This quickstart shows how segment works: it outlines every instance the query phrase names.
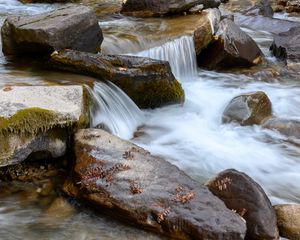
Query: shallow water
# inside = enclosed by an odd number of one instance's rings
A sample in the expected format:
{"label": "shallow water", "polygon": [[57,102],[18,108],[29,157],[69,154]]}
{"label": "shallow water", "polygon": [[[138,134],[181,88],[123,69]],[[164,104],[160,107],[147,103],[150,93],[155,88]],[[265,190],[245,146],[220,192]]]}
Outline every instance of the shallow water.
{"label": "shallow water", "polygon": [[[163,156],[184,170],[192,177],[203,183],[210,177],[227,168],[233,168],[243,171],[260,183],[274,203],[293,202],[300,203],[300,156],[299,139],[289,138],[274,131],[263,129],[259,126],[243,127],[233,124],[221,124],[222,113],[227,103],[238,94],[259,90],[267,93],[273,105],[273,111],[275,116],[300,119],[300,74],[282,68],[282,64],[272,57],[268,49],[272,41],[272,34],[244,29],[249,34],[257,41],[265,55],[268,62],[262,66],[244,71],[221,72],[207,71],[199,69],[195,71],[193,47],[189,43],[189,35],[177,40],[178,29],[173,31],[179,22],[186,25],[192,21],[194,17],[180,17],[180,20],[168,19],[161,21],[157,19],[142,20],[112,15],[100,20],[100,24],[104,31],[105,40],[103,44],[103,52],[122,53],[149,56],[159,59],[170,60],[173,71],[182,84],[186,94],[186,102],[182,105],[174,105],[158,109],[140,112],[135,108],[135,116],[139,116],[139,120],[133,124],[117,125],[114,133],[127,138],[131,137],[135,127],[141,123],[140,134],[133,141],[149,150],[154,154]],[[77,212],[72,218],[64,221],[59,228],[54,230],[36,224],[43,209],[33,202],[24,207],[24,201],[20,197],[20,192],[0,199],[0,235],[8,239],[33,239],[100,239],[137,239],[159,239],[160,237],[124,225],[86,211]],[[20,63],[16,64],[0,55],[0,85],[11,84],[67,84],[75,82],[84,83],[94,81],[94,79],[84,76],[42,69],[36,64]],[[0,0],[0,22],[10,13],[27,14],[42,12],[60,6],[42,4],[24,5],[15,0],[4,1]],[[117,114],[110,117],[116,122],[125,118]],[[270,69],[278,71],[281,75],[268,74]],[[104,120],[95,118],[94,126]],[[87,1],[93,5],[96,1]],[[173,40],[166,44],[166,39]],[[253,71],[261,73],[253,75]]]}

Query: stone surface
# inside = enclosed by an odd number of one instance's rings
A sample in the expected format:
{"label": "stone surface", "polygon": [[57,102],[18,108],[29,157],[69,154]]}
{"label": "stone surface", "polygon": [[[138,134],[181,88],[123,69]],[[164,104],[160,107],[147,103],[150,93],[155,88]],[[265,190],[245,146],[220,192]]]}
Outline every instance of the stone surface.
{"label": "stone surface", "polygon": [[279,118],[274,117],[266,121],[262,126],[265,128],[276,130],[282,134],[293,137],[298,138],[300,138],[300,121],[298,120],[289,119]]}
{"label": "stone surface", "polygon": [[76,0],[18,0],[21,2],[26,4],[27,3],[61,3],[72,2],[76,2]]}
{"label": "stone surface", "polygon": [[9,16],[5,21],[1,29],[2,43],[2,50],[5,55],[44,54],[50,54],[55,50],[60,50],[65,48],[91,52],[98,52],[103,39],[102,32],[99,26],[98,21],[94,13],[90,8],[83,6],[70,4],[54,11],[36,15],[22,16]]}
{"label": "stone surface", "polygon": [[298,204],[284,204],[280,205],[275,205],[274,208],[276,212],[277,218],[277,222],[279,230],[281,236],[287,238],[291,240],[299,240],[300,238],[300,205]]}
{"label": "stone surface", "polygon": [[138,17],[145,17],[162,16],[181,13],[190,9],[199,4],[202,4],[206,8],[216,8],[220,5],[220,1],[216,0],[172,0],[168,1],[152,0],[128,0],[123,3],[121,13],[126,15]]}
{"label": "stone surface", "polygon": [[0,167],[8,165],[16,164],[26,159],[29,155],[33,154],[34,158],[55,157],[59,157],[64,155],[66,151],[69,134],[77,127],[85,126],[88,122],[86,99],[82,86],[12,86],[0,88],[0,160]]}
{"label": "stone surface", "polygon": [[294,27],[290,29],[290,30],[286,32],[280,33],[274,37],[274,40],[270,48],[270,49],[274,55],[275,56],[281,60],[285,61],[286,62],[290,61],[294,61],[296,62],[300,60],[300,24],[298,27]]}
{"label": "stone surface", "polygon": [[274,14],[274,12],[270,4],[269,0],[260,0],[252,7],[251,7],[245,11],[243,11],[243,14],[248,15],[255,15],[253,16],[259,15],[263,15],[261,16],[272,18]]}
{"label": "stone surface", "polygon": [[252,179],[244,173],[232,169],[228,169],[220,173],[214,178],[207,183],[208,188],[213,194],[222,199],[228,208],[233,210],[240,214],[246,221],[247,227],[247,233],[245,239],[253,240],[270,239],[278,239],[279,237],[276,220],[276,215],[270,201],[261,187]]}
{"label": "stone surface", "polygon": [[228,19],[224,19],[220,22],[218,32],[215,34],[216,38],[197,58],[199,66],[209,69],[220,69],[232,67],[239,67],[250,66],[255,65],[261,62],[263,55],[261,51],[258,47],[254,40],[239,28],[235,23]]}
{"label": "stone surface", "polygon": [[289,13],[295,12],[298,13],[300,12],[300,0],[293,0],[291,1],[287,1],[286,7],[286,11]]}
{"label": "stone surface", "polygon": [[74,197],[105,213],[110,214],[114,217],[158,233],[164,234],[173,239],[220,239],[225,240],[244,239],[246,229],[243,220],[235,213],[225,207],[221,200],[211,194],[206,187],[193,180],[175,166],[160,158],[152,156],[149,152],[129,142],[120,139],[102,130],[96,129],[85,129],[78,132],[75,137],[75,161],[73,177],[64,184],[64,191]]}
{"label": "stone surface", "polygon": [[162,106],[167,104],[180,103],[184,102],[184,92],[179,82],[174,77],[172,73],[168,62],[164,61],[155,60],[148,58],[118,55],[91,54],[70,50],[65,50],[57,54],[53,54],[51,58],[51,65],[59,69],[91,75],[103,80],[108,80],[112,82],[122,89],[140,108],[153,108]]}
{"label": "stone surface", "polygon": [[265,121],[272,116],[272,105],[267,95],[263,92],[259,91],[259,92],[244,94],[238,96],[232,99],[225,109],[223,113],[222,121],[223,123],[236,122],[242,125],[248,125],[261,124]]}

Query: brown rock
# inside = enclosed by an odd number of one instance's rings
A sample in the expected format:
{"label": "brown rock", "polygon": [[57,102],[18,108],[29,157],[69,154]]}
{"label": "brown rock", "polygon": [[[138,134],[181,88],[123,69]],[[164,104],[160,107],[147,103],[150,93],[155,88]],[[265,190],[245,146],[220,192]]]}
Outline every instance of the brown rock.
{"label": "brown rock", "polygon": [[246,221],[247,229],[246,239],[252,240],[271,239],[278,239],[279,237],[276,222],[276,215],[270,201],[263,190],[255,181],[245,174],[237,171],[233,169],[229,169],[222,172],[208,182],[207,185],[210,191],[224,202],[228,208],[233,210],[240,214]]}
{"label": "brown rock", "polygon": [[42,54],[50,54],[55,50],[60,50],[65,48],[91,52],[98,52],[103,39],[102,32],[99,26],[98,21],[94,13],[90,8],[83,6],[70,4],[51,12],[27,16],[9,16],[5,21],[1,29],[2,43],[2,50],[5,55]]}
{"label": "brown rock", "polygon": [[225,123],[233,122],[237,122],[242,125],[248,125],[261,124],[265,121],[272,116],[272,105],[267,95],[263,92],[259,91],[259,92],[244,94],[238,96],[232,99],[225,109],[223,113],[222,122]]}
{"label": "brown rock", "polygon": [[96,209],[106,212],[119,219],[136,224],[144,228],[167,235],[173,239],[220,239],[225,240],[244,239],[245,230],[245,224],[239,216],[225,207],[221,200],[212,195],[206,187],[193,180],[175,166],[160,158],[152,156],[149,152],[133,144],[118,138],[104,131],[97,129],[85,129],[78,132],[75,137],[75,158],[76,158],[72,180],[66,182],[64,189],[69,195],[89,204]]}
{"label": "brown rock", "polygon": [[276,118],[272,118],[268,120],[262,125],[265,128],[276,130],[282,134],[289,136],[295,137],[296,138],[300,138],[300,121],[291,119]]}
{"label": "brown rock", "polygon": [[300,205],[298,204],[284,204],[280,205],[275,205],[274,208],[276,212],[277,216],[277,222],[279,230],[281,236],[287,238],[291,240],[299,240],[300,238]]}
{"label": "brown rock", "polygon": [[263,55],[261,51],[253,39],[244,32],[233,22],[229,19],[224,19],[220,22],[218,31],[216,34],[215,40],[197,57],[199,66],[209,69],[220,69],[232,67],[240,67],[256,65],[261,62]]}

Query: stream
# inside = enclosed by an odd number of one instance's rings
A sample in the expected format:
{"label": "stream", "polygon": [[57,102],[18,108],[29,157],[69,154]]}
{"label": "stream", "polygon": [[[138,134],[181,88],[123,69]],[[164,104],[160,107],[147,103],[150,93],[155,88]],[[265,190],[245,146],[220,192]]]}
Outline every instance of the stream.
{"label": "stream", "polygon": [[[187,26],[180,37],[174,37],[180,32],[176,29],[177,23],[187,25],[194,20],[195,16],[189,16],[163,20],[153,19],[135,19],[114,14],[104,16],[99,23],[104,33],[103,52],[142,56],[169,61],[174,74],[185,90],[186,98],[184,105],[173,105],[153,110],[139,110],[135,105],[122,91],[112,84],[104,85],[100,83],[91,91],[96,103],[91,111],[93,126],[104,122],[113,134],[132,141],[148,150],[153,154],[164,157],[201,183],[221,171],[230,168],[245,172],[262,186],[273,203],[300,203],[300,139],[284,136],[275,131],[264,129],[259,126],[242,127],[235,124],[221,124],[222,112],[230,100],[237,95],[254,91],[264,91],[272,102],[274,116],[300,120],[300,73],[286,69],[270,54],[269,49],[273,39],[270,33],[243,28],[259,45],[266,57],[268,63],[260,68],[253,68],[248,71],[237,70],[220,72],[197,69],[193,42]],[[87,210],[77,212],[70,218],[58,224],[43,225],[38,221],[45,207],[27,199],[19,192],[9,195],[0,195],[0,238],[5,240],[22,239],[74,239],[78,240],[107,239],[163,239],[154,234],[128,226]],[[36,63],[29,64],[21,60],[13,64],[11,60],[4,57],[1,51],[0,56],[0,86],[9,84],[34,85],[65,84],[94,82],[93,78],[69,73],[50,71],[41,67]],[[61,4],[22,4],[15,0],[0,0],[0,25],[8,14],[32,14],[56,9]],[[95,1],[82,1],[94,6]],[[270,70],[280,72],[281,74],[270,74]],[[136,127],[139,134],[133,138]],[[104,6],[108,1],[103,1]]]}

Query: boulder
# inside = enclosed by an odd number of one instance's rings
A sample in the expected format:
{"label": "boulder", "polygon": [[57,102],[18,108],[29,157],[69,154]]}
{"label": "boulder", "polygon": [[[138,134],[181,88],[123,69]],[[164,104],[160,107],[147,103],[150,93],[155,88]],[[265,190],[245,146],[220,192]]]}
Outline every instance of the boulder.
{"label": "boulder", "polygon": [[215,39],[197,58],[199,66],[209,69],[221,69],[231,67],[242,67],[255,65],[261,62],[263,55],[261,51],[253,39],[244,32],[233,22],[229,19],[224,19],[219,23],[219,28],[216,34]]}
{"label": "boulder", "polygon": [[172,239],[218,239],[227,240],[244,239],[246,229],[243,221],[237,214],[226,208],[223,202],[216,197],[204,186],[193,180],[175,166],[159,157],[154,157],[148,152],[134,144],[120,139],[102,130],[96,129],[85,129],[77,132],[75,136],[75,163],[72,176],[64,185],[64,190],[68,195],[88,204],[92,207],[119,219],[139,226],[146,229],[169,236]]}
{"label": "boulder", "polygon": [[275,57],[279,58],[281,60],[285,61],[286,63],[289,61],[294,61],[296,62],[300,60],[300,24],[298,27],[294,27],[289,30],[289,31],[277,34],[274,38],[274,40],[270,48]]}
{"label": "boulder", "polygon": [[214,178],[210,180],[207,184],[208,187],[211,192],[222,200],[223,200],[227,207],[235,211],[246,220],[247,227],[247,231],[245,239],[253,240],[268,239],[278,239],[279,237],[276,220],[276,215],[269,199],[261,187],[252,179],[244,173],[232,169],[228,169],[220,173]]}
{"label": "boulder", "polygon": [[272,105],[268,97],[264,92],[259,91],[253,93],[243,94],[236,97],[232,99],[225,109],[223,113],[222,121],[223,123],[236,122],[242,125],[248,125],[261,124],[265,121],[272,116]]}
{"label": "boulder", "polygon": [[270,4],[269,0],[260,0],[252,7],[251,7],[245,11],[243,11],[243,14],[248,15],[255,15],[253,16],[259,15],[263,15],[261,16],[272,18],[274,14],[274,12]]}
{"label": "boulder", "polygon": [[295,12],[299,13],[300,11],[300,0],[293,0],[291,1],[287,1],[286,10],[289,13]]}
{"label": "boulder", "polygon": [[279,132],[284,135],[293,137],[298,138],[300,138],[300,121],[298,120],[289,119],[279,118],[274,117],[267,120],[262,126],[263,127],[269,129],[277,130]]}
{"label": "boulder", "polygon": [[83,6],[70,4],[50,12],[35,15],[23,16],[10,16],[5,20],[1,29],[2,45],[2,50],[5,55],[30,55],[34,54],[41,55],[49,55],[55,50],[60,50],[65,48],[91,52],[98,52],[103,39],[102,32],[99,26],[98,21],[94,13],[90,8]]}
{"label": "boulder", "polygon": [[133,56],[94,54],[86,53],[70,50],[65,50],[56,54],[52,54],[51,61],[52,66],[59,69],[91,75],[99,78],[103,80],[108,80],[112,82],[122,89],[140,108],[153,108],[162,106],[167,104],[180,103],[184,102],[184,92],[179,82],[174,77],[172,73],[168,62]]}
{"label": "boulder", "polygon": [[204,8],[217,8],[220,4],[220,0],[173,0],[169,1],[151,0],[128,0],[122,5],[121,14],[137,17],[150,17],[170,15],[174,14],[178,14],[189,10],[197,5],[202,4]]}
{"label": "boulder", "polygon": [[51,157],[56,158],[62,156],[66,153],[69,136],[77,127],[83,127],[87,125],[88,121],[86,98],[83,86],[16,86],[0,88],[0,167],[19,163],[31,156],[32,158]]}
{"label": "boulder", "polygon": [[277,216],[277,222],[279,230],[281,236],[287,238],[291,240],[299,240],[300,238],[300,205],[298,204],[284,204],[280,205],[275,205],[274,208],[276,212]]}

